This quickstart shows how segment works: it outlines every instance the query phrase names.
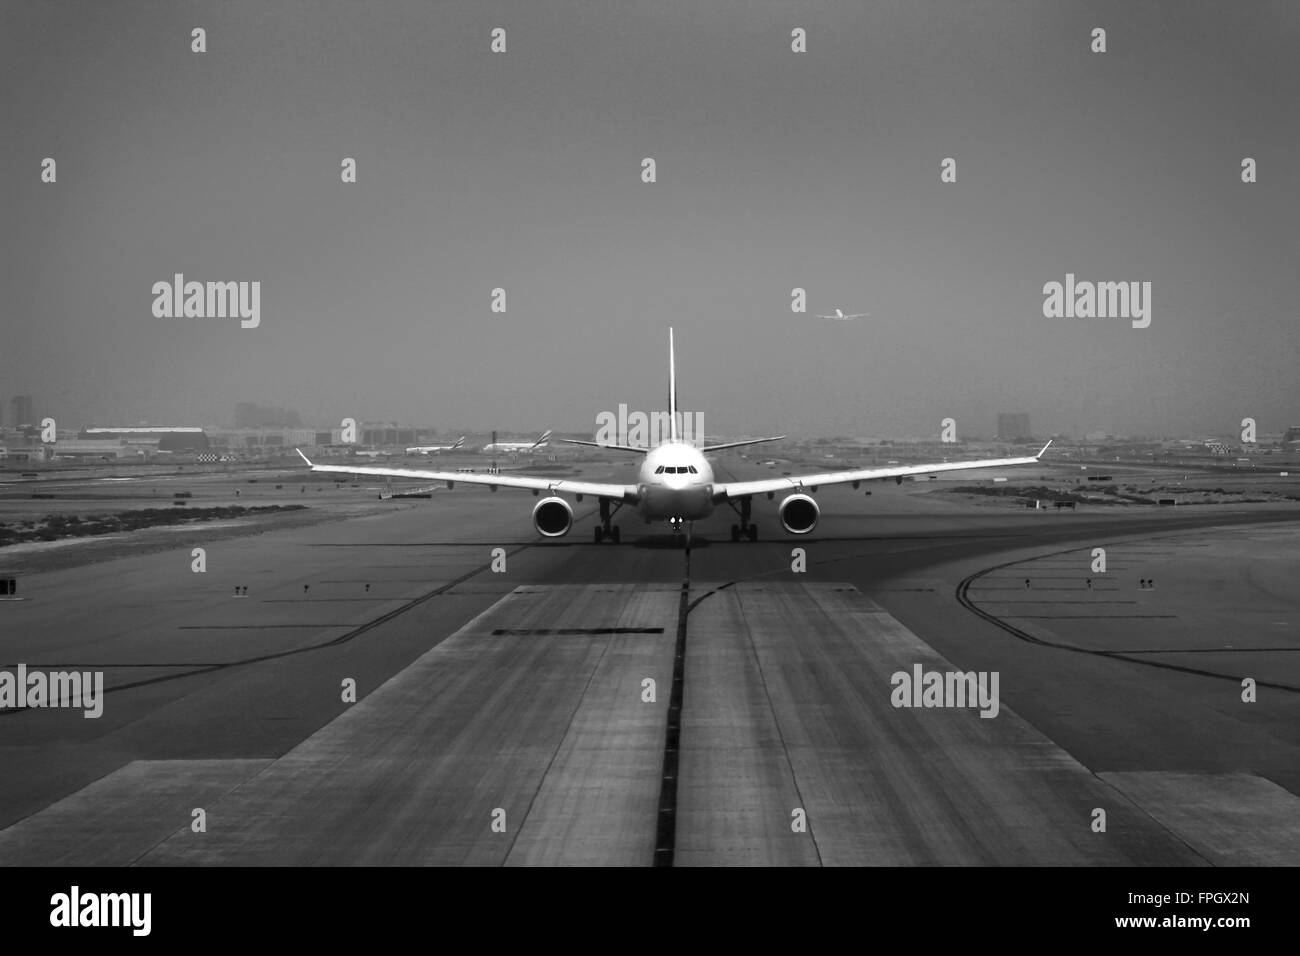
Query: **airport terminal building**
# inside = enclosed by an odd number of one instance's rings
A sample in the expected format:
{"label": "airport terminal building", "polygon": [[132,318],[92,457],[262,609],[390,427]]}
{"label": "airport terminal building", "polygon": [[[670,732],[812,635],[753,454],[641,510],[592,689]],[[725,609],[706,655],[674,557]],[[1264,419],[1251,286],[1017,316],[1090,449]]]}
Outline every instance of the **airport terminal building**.
{"label": "airport terminal building", "polygon": [[93,427],[81,429],[77,437],[81,440],[108,441],[116,440],[123,443],[131,453],[170,452],[201,452],[209,450],[210,442],[203,428],[183,426],[129,426],[125,427]]}

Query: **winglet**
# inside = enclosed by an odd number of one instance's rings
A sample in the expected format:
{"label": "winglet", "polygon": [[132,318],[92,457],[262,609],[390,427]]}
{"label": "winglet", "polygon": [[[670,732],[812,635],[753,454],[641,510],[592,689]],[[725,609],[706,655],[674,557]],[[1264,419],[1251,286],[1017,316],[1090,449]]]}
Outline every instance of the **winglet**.
{"label": "winglet", "polygon": [[1042,456],[1050,446],[1052,444],[1052,440],[1049,440],[1043,448],[1035,457],[1037,459],[1041,459]]}
{"label": "winglet", "polygon": [[295,448],[295,450],[309,467],[314,467],[314,466],[307,457],[299,448]]}

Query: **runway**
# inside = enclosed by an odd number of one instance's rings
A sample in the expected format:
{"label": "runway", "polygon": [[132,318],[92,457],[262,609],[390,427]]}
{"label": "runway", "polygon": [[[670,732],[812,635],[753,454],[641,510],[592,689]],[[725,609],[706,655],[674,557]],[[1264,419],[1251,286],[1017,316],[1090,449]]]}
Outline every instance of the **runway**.
{"label": "runway", "polygon": [[[700,524],[689,556],[659,531],[625,520],[623,545],[591,545],[591,502],[574,506],[580,521],[568,538],[544,543],[527,532],[528,496],[460,489],[422,502],[386,502],[374,515],[214,542],[201,575],[181,548],[27,576],[23,602],[6,605],[0,664],[103,669],[109,690],[102,719],[52,709],[0,714],[0,754],[9,770],[0,798],[0,860],[7,864],[367,864],[594,865],[1247,864],[1300,861],[1295,599],[1279,585],[1294,568],[1296,509],[1100,516],[980,510],[937,503],[888,487],[870,498],[823,493],[823,522],[810,537],[731,544],[725,514]],[[969,708],[902,709],[891,703],[891,675],[913,669],[1000,672],[1001,710],[990,720]],[[1086,596],[1143,604],[1075,605],[1089,572],[1066,552],[1112,547],[1109,577]],[[1230,608],[1255,609],[1237,625],[1262,651],[1220,647]],[[1207,618],[1194,602],[1207,574],[1221,580],[1222,619]],[[1231,548],[1238,577],[1226,581],[1211,560],[1182,561],[1197,550]],[[1239,700],[1243,656],[1261,686],[1255,703]],[[989,587],[1030,576],[1033,602]],[[1154,646],[1135,646],[1132,628],[1161,627]],[[1135,658],[1194,662],[1192,669],[1154,667]],[[1137,595],[1134,578],[1151,576],[1157,589]],[[792,571],[794,548],[804,548],[807,571]],[[775,538],[770,504],[755,516]],[[1138,606],[1149,621],[1114,614]]]}

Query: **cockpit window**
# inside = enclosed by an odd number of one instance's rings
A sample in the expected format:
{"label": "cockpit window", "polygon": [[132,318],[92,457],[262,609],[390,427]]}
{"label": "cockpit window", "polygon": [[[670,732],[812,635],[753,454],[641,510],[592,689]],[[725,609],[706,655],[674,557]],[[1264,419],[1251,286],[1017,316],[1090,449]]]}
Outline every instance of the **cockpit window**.
{"label": "cockpit window", "polygon": [[660,466],[655,469],[655,474],[662,474],[666,470],[664,466]]}
{"label": "cockpit window", "polygon": [[687,466],[690,473],[693,474],[699,474],[695,466]]}

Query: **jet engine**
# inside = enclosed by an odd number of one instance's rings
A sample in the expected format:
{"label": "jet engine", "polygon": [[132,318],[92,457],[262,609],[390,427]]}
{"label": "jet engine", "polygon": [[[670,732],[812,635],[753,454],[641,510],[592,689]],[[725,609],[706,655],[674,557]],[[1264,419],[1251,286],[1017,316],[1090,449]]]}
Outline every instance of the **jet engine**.
{"label": "jet engine", "polygon": [[541,499],[535,506],[532,513],[532,519],[537,532],[546,537],[559,537],[568,533],[573,523],[573,512],[567,501],[562,498],[553,496]]}
{"label": "jet engine", "polygon": [[814,499],[804,494],[794,494],[785,498],[779,506],[779,518],[782,525],[787,532],[794,534],[807,534],[815,528],[819,518],[819,508]]}

